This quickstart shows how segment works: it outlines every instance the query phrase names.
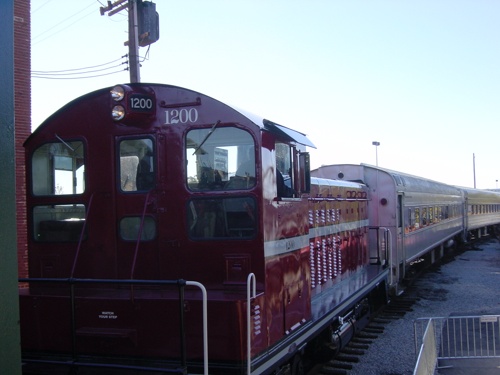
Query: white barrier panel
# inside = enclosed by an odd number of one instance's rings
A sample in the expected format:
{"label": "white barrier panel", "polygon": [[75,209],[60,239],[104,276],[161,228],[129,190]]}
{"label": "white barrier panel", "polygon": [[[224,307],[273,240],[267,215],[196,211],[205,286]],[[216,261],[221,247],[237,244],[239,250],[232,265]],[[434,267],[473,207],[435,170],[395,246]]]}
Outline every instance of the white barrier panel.
{"label": "white barrier panel", "polygon": [[[434,365],[449,367],[456,367],[467,366],[465,360],[474,361],[494,359],[500,361],[500,315],[483,315],[479,316],[458,316],[445,318],[441,317],[425,318],[419,319],[414,322],[415,347],[418,358],[414,374],[434,374],[434,370],[430,372],[415,372],[423,366],[422,362],[433,361],[433,357],[437,357]],[[429,337],[431,328],[433,338]]]}

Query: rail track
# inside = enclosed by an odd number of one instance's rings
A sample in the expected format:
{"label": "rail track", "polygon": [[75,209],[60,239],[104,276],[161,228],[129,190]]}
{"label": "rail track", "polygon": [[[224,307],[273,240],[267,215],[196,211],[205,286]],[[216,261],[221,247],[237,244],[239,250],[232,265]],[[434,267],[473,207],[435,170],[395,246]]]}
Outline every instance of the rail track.
{"label": "rail track", "polygon": [[340,353],[330,360],[314,366],[308,373],[308,375],[348,375],[353,366],[360,361],[360,358],[374,341],[383,333],[387,324],[396,320],[403,318],[407,312],[412,311],[412,307],[419,298],[411,296],[411,292],[409,295],[403,295],[393,298],[390,303],[377,312],[368,325],[362,330],[356,333],[347,346],[340,351]]}

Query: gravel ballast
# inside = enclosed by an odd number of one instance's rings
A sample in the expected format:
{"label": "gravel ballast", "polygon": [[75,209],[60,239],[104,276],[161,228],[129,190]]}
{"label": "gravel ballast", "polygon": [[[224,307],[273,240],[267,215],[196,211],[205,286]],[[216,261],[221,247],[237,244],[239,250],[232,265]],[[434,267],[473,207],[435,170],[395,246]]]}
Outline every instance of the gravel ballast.
{"label": "gravel ballast", "polygon": [[434,317],[489,315],[500,315],[500,294],[499,290],[500,280],[500,242],[494,238],[488,238],[477,242],[460,254],[455,255],[454,259],[421,275],[408,293],[409,297],[414,296],[418,298],[411,311],[402,318],[391,322],[386,325],[384,331],[369,347],[349,373],[351,375],[409,375],[413,374],[416,361],[413,327],[414,321],[419,318]]}

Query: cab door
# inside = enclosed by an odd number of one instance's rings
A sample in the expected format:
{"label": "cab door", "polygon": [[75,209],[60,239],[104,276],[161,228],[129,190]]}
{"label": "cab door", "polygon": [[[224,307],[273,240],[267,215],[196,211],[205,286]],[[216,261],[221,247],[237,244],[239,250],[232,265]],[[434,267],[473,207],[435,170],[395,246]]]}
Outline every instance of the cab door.
{"label": "cab door", "polygon": [[308,198],[302,196],[310,186],[309,181],[305,182],[309,178],[308,161],[304,157],[307,153],[300,153],[295,146],[284,142],[276,142],[275,146],[276,154],[276,189],[277,195],[275,203],[276,209],[276,218],[278,239],[284,248],[283,252],[280,256],[281,277],[281,294],[283,309],[284,328],[285,332],[291,331],[310,318],[311,314],[309,276],[310,272],[309,263],[309,244],[297,240],[308,233]]}
{"label": "cab door", "polygon": [[116,206],[117,228],[117,272],[119,278],[143,278],[154,279],[159,277],[158,267],[157,228],[158,197],[157,188],[157,150],[155,137],[148,135],[143,136],[119,137],[116,141],[118,178],[117,185],[117,202]]}

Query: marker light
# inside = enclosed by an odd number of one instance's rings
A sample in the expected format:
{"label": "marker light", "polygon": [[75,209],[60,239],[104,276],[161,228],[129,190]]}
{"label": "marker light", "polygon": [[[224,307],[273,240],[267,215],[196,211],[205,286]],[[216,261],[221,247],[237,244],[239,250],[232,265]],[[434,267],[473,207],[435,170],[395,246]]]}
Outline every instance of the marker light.
{"label": "marker light", "polygon": [[122,100],[123,99],[125,95],[125,91],[123,87],[121,86],[116,86],[112,88],[110,92],[112,99],[117,102]]}
{"label": "marker light", "polygon": [[113,107],[112,112],[112,117],[114,121],[118,121],[122,120],[125,116],[125,108],[121,105],[117,105]]}

